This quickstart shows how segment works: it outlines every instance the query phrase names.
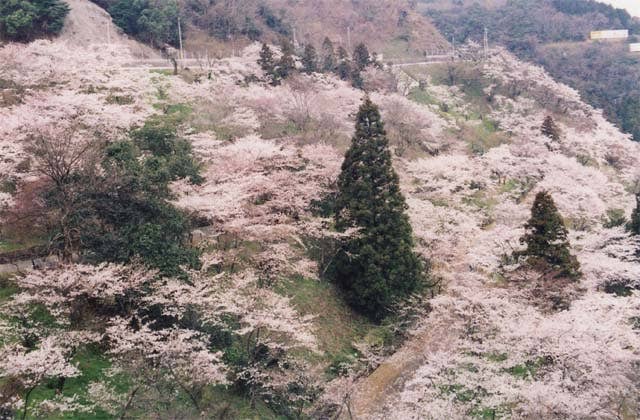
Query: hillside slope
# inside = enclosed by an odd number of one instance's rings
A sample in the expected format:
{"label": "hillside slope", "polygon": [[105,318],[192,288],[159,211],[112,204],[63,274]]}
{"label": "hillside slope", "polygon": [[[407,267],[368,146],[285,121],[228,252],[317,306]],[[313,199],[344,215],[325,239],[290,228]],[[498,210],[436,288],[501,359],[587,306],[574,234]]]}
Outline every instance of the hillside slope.
{"label": "hillside slope", "polygon": [[159,58],[159,54],[152,49],[134,40],[123,34],[121,30],[112,23],[109,14],[97,5],[87,0],[67,0],[71,10],[66,19],[64,28],[58,39],[69,44],[74,47],[110,43],[113,45],[130,50],[134,56],[144,58]]}
{"label": "hillside slope", "polygon": [[409,53],[418,54],[439,49],[446,49],[448,44],[427,18],[419,14],[408,2],[403,0],[385,1],[344,1],[328,0],[309,2],[300,2],[292,6],[289,2],[281,0],[270,0],[275,10],[283,9],[291,17],[291,22],[297,30],[301,42],[310,42],[320,46],[325,36],[327,36],[346,47],[350,30],[352,46],[364,41],[372,50],[394,58]]}
{"label": "hillside slope", "polygon": [[[519,92],[496,97],[489,115],[499,129],[510,134],[506,143],[474,158],[454,147],[437,157],[409,163],[405,177],[412,215],[419,237],[428,242],[432,257],[447,280],[447,291],[431,301],[434,310],[413,339],[353,389],[351,411],[359,418],[403,419],[410,418],[636,418],[640,414],[637,397],[639,378],[640,336],[635,323],[640,309],[637,292],[614,294],[616,284],[631,290],[638,286],[637,239],[629,238],[621,227],[605,227],[610,213],[616,207],[629,214],[633,201],[629,193],[637,187],[639,147],[604,119],[601,113],[582,103],[577,92],[555,82],[539,68],[520,62],[504,51],[481,68],[486,92],[510,86]],[[550,191],[571,228],[571,240],[585,275],[577,285],[566,286],[528,276],[509,280],[506,257],[518,245],[535,191]],[[540,134],[539,123],[547,113],[563,120],[563,139],[556,145]],[[431,91],[441,101],[469,106],[469,92],[450,89]]]}
{"label": "hillside slope", "polygon": [[[554,81],[544,71],[498,49],[488,62],[464,62],[389,70],[408,82],[400,93],[393,85],[372,83],[371,99],[381,107],[420,253],[432,261],[435,276],[443,280],[438,294],[428,303],[419,300],[415,309],[421,316],[416,326],[372,325],[348,309],[321,271],[327,240],[335,234],[313,204],[333,191],[363,92],[330,75],[300,73],[276,88],[255,80],[263,76],[257,63],[260,44],[250,44],[240,56],[214,61],[209,68],[186,70],[176,77],[162,71],[124,67],[133,53],[116,45],[77,43],[71,55],[66,40],[7,45],[0,50],[1,77],[7,80],[0,105],[0,178],[2,205],[13,208],[42,178],[28,146],[34,135],[66,142],[69,128],[95,143],[116,141],[151,116],[179,122],[179,133],[190,141],[202,165],[205,181],[200,185],[174,183],[175,202],[208,222],[192,236],[203,243],[203,267],[191,284],[170,280],[153,298],[174,311],[189,309],[190,322],[196,309],[211,318],[227,320],[225,332],[207,330],[209,338],[226,344],[195,354],[175,353],[180,362],[209,361],[220,350],[237,387],[209,386],[196,406],[179,387],[161,381],[144,388],[145,370],[106,351],[116,330],[130,331],[135,340],[153,335],[149,328],[139,335],[135,323],[99,322],[46,324],[44,344],[33,355],[52,351],[56,358],[69,337],[81,337],[94,344],[69,362],[79,366],[78,378],[53,388],[46,383],[36,388],[31,401],[40,416],[115,417],[125,403],[132,416],[195,418],[202,412],[224,418],[272,418],[300,413],[320,418],[350,411],[359,418],[545,418],[566,419],[638,417],[640,342],[638,319],[640,312],[638,245],[622,228],[619,217],[631,214],[640,166],[640,146],[604,119],[602,112],[585,104],[576,91]],[[507,255],[516,248],[536,192],[551,192],[570,229],[570,239],[585,276],[577,283],[556,282],[514,269]],[[3,312],[30,301],[29,294],[4,281],[0,283]],[[70,264],[50,273],[51,278],[93,280],[110,275],[110,268],[98,267],[94,277]],[[0,346],[15,344],[19,330],[5,312],[0,315]],[[552,115],[563,131],[557,143],[539,133],[545,115]],[[242,366],[242,352],[254,342],[269,363]],[[406,345],[388,358],[389,344],[395,336],[410,337]],[[5,393],[0,404],[19,409],[22,395]],[[250,387],[237,372],[259,378],[256,388]],[[192,379],[200,385],[202,371],[194,371]],[[381,73],[374,70],[365,77],[373,79]],[[134,340],[139,350],[148,343]]]}
{"label": "hillside slope", "polygon": [[[448,44],[427,17],[417,12],[415,4],[406,0],[351,0],[347,1],[335,0],[306,1],[292,2],[284,0],[250,0],[239,2],[231,0],[208,2],[191,0],[182,2],[180,7],[183,16],[184,47],[193,54],[206,52],[211,55],[224,56],[253,40],[276,43],[283,37],[297,41],[302,44],[311,43],[319,49],[326,36],[336,44],[352,50],[359,42],[365,42],[371,50],[395,59],[423,55],[427,52],[448,49]],[[116,1],[110,0],[96,1],[109,9]],[[139,11],[132,6],[127,12],[134,14]],[[157,35],[147,34],[147,38],[156,39]]]}
{"label": "hillside slope", "polygon": [[[496,2],[492,1],[476,2],[438,2],[437,7],[428,2],[422,2],[421,6],[426,13],[431,16],[441,32],[452,34],[460,42],[471,40],[482,43],[485,27],[488,31],[490,45],[496,44],[505,46],[521,58],[541,65],[556,79],[571,86],[580,92],[584,100],[593,106],[604,110],[606,117],[624,131],[633,135],[635,140],[640,140],[640,121],[637,116],[640,111],[640,75],[639,69],[640,55],[629,52],[628,42],[635,42],[640,32],[640,19],[630,16],[627,12],[596,1],[537,0],[533,2],[528,1]],[[627,29],[630,33],[629,40],[596,42],[588,41],[590,31],[604,29]]]}

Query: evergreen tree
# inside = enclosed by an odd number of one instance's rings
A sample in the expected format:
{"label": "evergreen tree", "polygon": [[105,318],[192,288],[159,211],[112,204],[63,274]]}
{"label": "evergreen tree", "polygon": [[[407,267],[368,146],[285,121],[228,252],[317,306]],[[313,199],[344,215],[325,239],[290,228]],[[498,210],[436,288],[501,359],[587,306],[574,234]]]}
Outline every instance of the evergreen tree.
{"label": "evergreen tree", "polygon": [[66,2],[59,0],[0,0],[0,39],[5,39],[13,41],[25,42],[30,41],[37,37],[58,34],[63,28],[65,19],[70,9]]}
{"label": "evergreen tree", "polygon": [[322,67],[324,71],[331,72],[335,71],[336,67],[336,58],[335,53],[334,46],[331,40],[327,36],[323,42],[322,48],[323,54],[323,58]]}
{"label": "evergreen tree", "polygon": [[338,64],[336,70],[337,75],[343,80],[348,80],[350,77],[352,72],[351,67],[351,63],[347,52],[341,45],[338,49]]}
{"label": "evergreen tree", "polygon": [[633,211],[631,216],[631,220],[629,222],[627,226],[628,230],[634,235],[640,235],[640,191],[636,193],[636,207]]}
{"label": "evergreen tree", "polygon": [[351,75],[351,82],[353,87],[359,89],[363,89],[364,85],[364,82],[361,71],[357,68],[356,68],[352,70]]}
{"label": "evergreen tree", "polygon": [[276,64],[274,56],[272,51],[266,43],[263,43],[262,48],[259,55],[258,63],[265,74],[270,81],[270,84],[274,85],[274,86],[279,84],[279,79],[276,70]]}
{"label": "evergreen tree", "polygon": [[337,51],[338,57],[338,58],[340,61],[345,60],[349,60],[349,55],[347,51],[343,46],[339,46]]}
{"label": "evergreen tree", "polygon": [[318,67],[317,63],[318,59],[317,54],[315,47],[311,44],[307,44],[305,47],[304,54],[302,60],[303,68],[306,73],[313,73],[318,71]]}
{"label": "evergreen tree", "polygon": [[178,3],[174,0],[169,0],[161,2],[152,2],[148,0],[119,0],[109,7],[109,12],[113,19],[114,23],[122,29],[125,33],[154,46],[159,47],[166,43],[177,47],[179,44],[177,22],[179,14],[179,10]]}
{"label": "evergreen tree", "polygon": [[531,217],[525,225],[526,234],[519,241],[527,245],[527,249],[516,253],[517,257],[525,257],[531,266],[538,267],[541,263],[559,271],[558,276],[564,276],[572,278],[580,277],[580,267],[576,258],[570,254],[570,245],[567,237],[568,233],[563,220],[550,194],[544,191],[537,194],[531,212]]}
{"label": "evergreen tree", "polygon": [[290,76],[295,69],[295,61],[293,57],[294,53],[294,47],[290,40],[283,38],[281,45],[282,55],[279,61],[276,70],[277,77],[281,79],[285,79]]}
{"label": "evergreen tree", "polygon": [[263,71],[267,74],[273,74],[275,67],[275,62],[272,50],[270,48],[266,43],[263,43],[262,48],[259,55],[258,63]]}
{"label": "evergreen tree", "polygon": [[544,120],[541,129],[542,134],[551,139],[555,141],[560,141],[560,130],[551,116],[547,116]]}
{"label": "evergreen tree", "polygon": [[425,272],[424,265],[413,249],[414,245],[410,223],[405,211],[407,206],[399,186],[399,179],[392,166],[392,161],[384,126],[377,106],[366,98],[358,113],[355,134],[350,148],[347,152],[338,181],[338,193],[336,198],[335,217],[337,229],[343,231],[349,228],[359,229],[357,235],[345,242],[331,264],[331,273],[344,292],[347,300],[353,307],[375,320],[382,320],[394,303],[408,296],[420,288]]}
{"label": "evergreen tree", "polygon": [[353,53],[353,59],[354,65],[357,69],[362,70],[368,66],[371,62],[371,58],[368,49],[364,43],[359,43],[356,47]]}

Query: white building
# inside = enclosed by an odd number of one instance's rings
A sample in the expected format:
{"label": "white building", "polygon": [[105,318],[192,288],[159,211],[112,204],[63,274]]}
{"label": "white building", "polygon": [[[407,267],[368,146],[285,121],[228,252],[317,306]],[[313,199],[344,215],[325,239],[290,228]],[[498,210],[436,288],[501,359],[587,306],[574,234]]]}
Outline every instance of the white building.
{"label": "white building", "polygon": [[590,35],[590,40],[606,40],[627,39],[629,36],[629,30],[604,30],[602,31],[592,31]]}

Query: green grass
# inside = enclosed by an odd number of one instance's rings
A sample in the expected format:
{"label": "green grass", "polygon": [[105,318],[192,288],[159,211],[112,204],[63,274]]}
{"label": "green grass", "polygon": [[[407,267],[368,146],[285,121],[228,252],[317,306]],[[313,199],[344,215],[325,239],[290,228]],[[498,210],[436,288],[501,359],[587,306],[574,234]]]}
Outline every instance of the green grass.
{"label": "green grass", "polygon": [[603,226],[606,228],[611,228],[620,226],[624,225],[627,221],[624,209],[608,209],[606,212],[606,216],[603,221]]}
{"label": "green grass", "polygon": [[439,101],[430,94],[427,90],[416,87],[411,90],[408,96],[409,99],[419,104],[426,105],[440,105]]}
{"label": "green grass", "polygon": [[[163,101],[169,99],[168,88],[167,86],[161,85],[157,85],[155,95],[158,100],[162,100]],[[154,77],[153,82],[158,83],[160,83],[159,79]]]}
{"label": "green grass", "polygon": [[193,111],[192,105],[184,103],[171,104],[161,103],[157,103],[152,106],[156,109],[163,112],[163,117],[166,118],[173,119],[177,122],[181,122],[190,116]]}
{"label": "green grass", "polygon": [[428,198],[429,201],[436,207],[442,207],[446,208],[450,206],[449,202],[446,199],[438,197],[433,197],[435,198]]}
{"label": "green grass", "polygon": [[260,129],[260,134],[263,139],[267,140],[271,139],[275,139],[292,136],[296,135],[301,134],[301,130],[293,122],[289,121],[283,122],[273,121],[263,123]]}
{"label": "green grass", "polygon": [[500,188],[500,192],[503,193],[509,193],[513,192],[519,188],[520,188],[521,184],[517,179],[508,179]]}
{"label": "green grass", "polygon": [[553,359],[549,357],[542,356],[532,360],[527,360],[525,363],[512,366],[504,370],[508,373],[518,378],[522,379],[526,379],[535,377],[539,372],[541,368],[548,366],[553,364]]}
{"label": "green grass", "polygon": [[469,415],[474,418],[486,420],[492,420],[506,418],[510,418],[512,410],[508,406],[504,405],[492,407],[478,407],[472,410]]}
{"label": "green grass", "polygon": [[301,315],[313,315],[314,334],[318,338],[319,349],[324,353],[301,352],[300,355],[312,363],[318,363],[323,366],[329,378],[339,375],[344,365],[357,365],[358,353],[353,346],[354,342],[365,341],[370,344],[378,346],[388,345],[391,338],[388,329],[383,326],[374,325],[364,317],[353,312],[340,296],[334,285],[329,282],[311,279],[300,276],[295,276],[277,284],[276,292],[291,298],[291,302]]}
{"label": "green grass", "polygon": [[152,69],[151,68],[150,73],[155,74],[159,74],[165,76],[172,76],[173,74],[173,70],[167,69]]}
{"label": "green grass", "polygon": [[230,389],[222,386],[217,386],[206,389],[203,398],[203,406],[216,407],[215,412],[207,414],[212,416],[206,418],[229,419],[258,420],[266,420],[285,419],[285,417],[276,415],[262,400],[258,399],[255,402],[255,407],[252,408],[249,399],[234,392]]}
{"label": "green grass", "polygon": [[18,251],[22,250],[26,250],[35,246],[41,245],[45,243],[45,240],[40,238],[28,238],[30,239],[18,240],[10,240],[6,239],[4,240],[0,240],[0,253],[5,253]]}
{"label": "green grass", "polygon": [[333,354],[338,354],[350,348],[354,339],[363,337],[375,326],[365,318],[354,313],[343,300],[333,285],[329,282],[306,278],[301,276],[296,276],[279,284],[276,291],[285,296],[290,297],[293,304],[302,316],[311,315],[315,316],[314,323],[321,350]]}
{"label": "green grass", "polygon": [[384,58],[384,62],[403,60],[409,60],[413,59],[417,60],[424,57],[416,51],[415,51],[410,48],[410,44],[406,37],[396,37],[390,41],[383,47],[382,51]]}
{"label": "green grass", "polygon": [[[72,360],[82,373],[79,377],[66,379],[60,394],[64,397],[69,397],[77,395],[79,403],[89,403],[87,392],[89,384],[93,382],[103,382],[114,388],[116,392],[126,394],[132,386],[128,376],[124,372],[111,377],[106,377],[105,373],[112,366],[110,361],[97,346],[87,346],[79,351]],[[261,399],[256,401],[255,407],[251,407],[250,401],[244,396],[225,386],[212,386],[204,389],[201,404],[214,418],[229,419],[279,419],[284,417],[277,416]],[[47,413],[47,419],[64,420],[103,420],[115,418],[99,408],[92,413],[76,412],[54,413]],[[32,392],[29,406],[31,411],[42,401],[52,399],[56,396],[56,381],[51,381],[41,385]],[[165,411],[170,412],[175,409],[179,413],[191,413],[193,409],[185,396],[180,393],[171,398],[169,406],[165,406],[163,402],[158,402],[157,413]],[[132,418],[144,418],[146,413],[133,410],[129,413]],[[35,419],[33,411],[27,418]],[[145,398],[142,394],[138,398]]]}
{"label": "green grass", "polygon": [[502,353],[492,352],[484,355],[485,358],[490,361],[495,362],[502,362],[507,360],[508,358],[508,354],[506,353]]}
{"label": "green grass", "polygon": [[131,95],[119,95],[112,93],[110,93],[105,99],[105,100],[108,104],[123,105],[129,105],[134,103],[135,101],[134,97]]}
{"label": "green grass", "polygon": [[16,294],[19,290],[17,287],[10,285],[5,287],[0,287],[0,303],[4,302],[10,299],[12,295]]}
{"label": "green grass", "polygon": [[[78,351],[72,361],[77,366],[81,372],[81,376],[66,379],[60,393],[64,397],[71,397],[77,394],[79,403],[88,403],[87,395],[87,391],[89,383],[99,381],[105,381],[110,383],[117,390],[123,392],[127,390],[128,385],[124,377],[105,378],[105,370],[111,367],[111,363],[101,351],[95,346],[87,346]],[[52,380],[44,383],[36,388],[31,395],[29,407],[30,413],[27,418],[36,418],[32,410],[42,401],[52,399],[57,395],[56,383]],[[79,413],[75,412],[55,413],[51,413],[47,415],[47,419],[66,420],[78,419],[95,420],[109,419],[114,418],[103,410],[97,409],[92,413]]]}
{"label": "green grass", "polygon": [[497,200],[493,197],[487,194],[486,191],[478,190],[468,196],[463,198],[462,202],[468,205],[475,207],[482,210],[490,211],[497,205]]}
{"label": "green grass", "polygon": [[249,130],[243,127],[236,126],[218,125],[213,125],[212,130],[215,134],[217,139],[224,141],[230,141],[235,139],[240,138],[248,134]]}
{"label": "green grass", "polygon": [[474,389],[467,388],[460,384],[448,384],[446,385],[440,385],[439,388],[443,395],[454,395],[454,400],[461,402],[470,402],[488,395],[485,389],[481,387]]}
{"label": "green grass", "polygon": [[497,147],[508,142],[509,139],[506,133],[500,131],[496,123],[487,119],[483,119],[480,124],[467,124],[463,123],[457,134],[460,139],[468,143],[470,152],[476,155],[482,155],[489,151],[492,148]]}

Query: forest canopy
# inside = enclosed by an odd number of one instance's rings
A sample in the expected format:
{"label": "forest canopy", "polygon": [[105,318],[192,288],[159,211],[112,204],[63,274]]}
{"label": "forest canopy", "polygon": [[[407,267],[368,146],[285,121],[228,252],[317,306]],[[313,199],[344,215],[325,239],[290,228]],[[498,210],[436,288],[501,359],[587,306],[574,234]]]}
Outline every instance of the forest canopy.
{"label": "forest canopy", "polygon": [[7,39],[12,41],[27,42],[39,37],[59,34],[63,27],[65,19],[69,11],[69,7],[65,2],[58,0],[3,0],[0,4],[0,39]]}

